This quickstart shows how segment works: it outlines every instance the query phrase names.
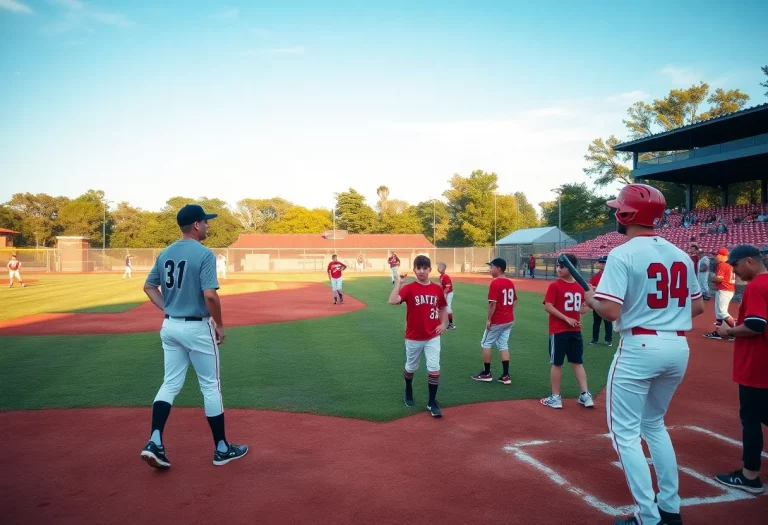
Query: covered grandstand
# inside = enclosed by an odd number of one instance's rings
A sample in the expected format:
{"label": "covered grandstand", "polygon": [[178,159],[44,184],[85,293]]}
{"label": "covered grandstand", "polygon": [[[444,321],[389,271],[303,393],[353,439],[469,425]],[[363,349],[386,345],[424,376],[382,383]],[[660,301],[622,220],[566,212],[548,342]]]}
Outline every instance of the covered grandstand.
{"label": "covered grandstand", "polygon": [[[761,246],[768,244],[768,103],[726,115],[617,145],[614,150],[633,153],[633,176],[635,180],[653,185],[654,180],[675,183],[686,187],[686,204],[681,210],[670,209],[664,221],[657,229],[657,233],[686,251],[693,243],[710,254],[722,247],[728,248],[745,242]],[[613,248],[626,241],[626,237],[614,231],[568,248],[580,258],[593,259],[606,254]],[[735,206],[729,190],[735,183],[761,181],[760,201]],[[720,189],[721,195],[721,206],[714,208],[694,209],[694,190],[696,186]]]}

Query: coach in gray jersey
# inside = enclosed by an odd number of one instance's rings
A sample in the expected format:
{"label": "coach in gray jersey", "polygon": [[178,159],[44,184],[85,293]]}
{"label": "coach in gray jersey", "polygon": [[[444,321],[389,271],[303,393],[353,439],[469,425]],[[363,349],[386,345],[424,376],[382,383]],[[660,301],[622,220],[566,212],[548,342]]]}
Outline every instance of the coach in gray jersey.
{"label": "coach in gray jersey", "polygon": [[170,464],[162,440],[162,434],[174,399],[182,388],[190,362],[196,372],[204,399],[205,413],[212,431],[215,449],[213,459],[213,465],[222,465],[242,457],[247,453],[249,447],[231,444],[226,440],[223,407],[219,374],[220,370],[218,346],[223,343],[225,337],[218,288],[215,257],[212,251],[199,243],[207,238],[208,222],[217,214],[206,214],[200,205],[188,204],[177,213],[177,221],[183,237],[161,252],[146,281],[144,290],[153,304],[165,312],[165,317],[160,334],[164,353],[164,381],[157,394],[152,407],[152,420],[150,440],[141,452],[141,458],[154,468],[169,468]]}

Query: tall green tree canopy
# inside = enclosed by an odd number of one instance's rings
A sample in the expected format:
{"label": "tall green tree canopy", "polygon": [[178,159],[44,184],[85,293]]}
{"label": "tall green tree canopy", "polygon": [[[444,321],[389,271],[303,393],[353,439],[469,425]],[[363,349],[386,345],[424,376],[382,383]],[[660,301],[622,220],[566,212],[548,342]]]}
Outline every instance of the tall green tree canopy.
{"label": "tall green tree canopy", "polygon": [[[761,67],[761,71],[763,72],[766,77],[768,77],[768,65]],[[766,79],[765,82],[760,83],[761,86],[766,88],[767,90],[768,88],[768,79]],[[768,91],[766,91],[765,96],[768,97]]]}
{"label": "tall green tree canopy", "polygon": [[264,233],[268,232],[271,224],[279,219],[288,210],[294,206],[291,202],[281,198],[259,199],[245,198],[238,201],[236,205],[235,216],[240,222],[244,230],[253,233]]}
{"label": "tall green tree canopy", "polygon": [[291,234],[308,233],[322,233],[332,228],[332,222],[330,217],[326,210],[312,210],[299,206],[294,206],[282,214],[280,218],[270,224],[270,228],[269,233]]}
{"label": "tall green tree canopy", "polygon": [[562,210],[559,210],[557,200],[540,203],[544,224],[551,226],[558,226],[559,214],[562,214],[562,230],[570,235],[577,232],[592,229],[603,225],[610,220],[611,209],[606,205],[606,201],[612,198],[599,195],[588,187],[586,183],[571,183],[562,185],[559,189]]}
{"label": "tall green tree canopy", "polygon": [[6,205],[17,213],[21,219],[21,232],[23,237],[31,243],[42,246],[53,246],[55,242],[55,236],[61,233],[63,227],[57,222],[59,209],[70,200],[65,197],[54,197],[44,193],[35,194],[29,193],[18,193],[13,195]]}
{"label": "tall green tree canopy", "polygon": [[351,233],[371,233],[377,230],[378,224],[378,217],[372,208],[365,203],[365,197],[350,187],[349,191],[336,194],[336,205],[335,210],[337,223],[336,224],[337,229],[345,230]]}

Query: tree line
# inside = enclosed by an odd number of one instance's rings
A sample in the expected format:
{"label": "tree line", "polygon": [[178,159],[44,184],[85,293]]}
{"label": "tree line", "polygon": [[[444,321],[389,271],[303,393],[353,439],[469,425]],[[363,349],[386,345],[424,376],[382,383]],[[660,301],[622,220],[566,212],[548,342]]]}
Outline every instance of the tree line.
{"label": "tree line", "polygon": [[[449,182],[449,189],[443,193],[444,200],[424,201],[414,205],[391,197],[388,187],[380,186],[377,191],[378,200],[373,206],[369,205],[364,196],[353,188],[336,194],[334,209],[310,209],[281,198],[245,198],[230,206],[222,199],[203,197],[195,198],[179,196],[171,197],[160,211],[146,211],[122,201],[110,210],[102,190],[90,190],[74,199],[42,193],[18,193],[0,207],[0,226],[20,232],[15,241],[16,246],[55,246],[55,237],[61,235],[88,236],[93,247],[130,248],[148,248],[168,245],[179,237],[175,221],[176,213],[184,205],[191,202],[200,203],[208,212],[219,214],[205,244],[212,247],[225,247],[231,245],[241,233],[322,233],[333,228],[335,215],[336,228],[354,233],[423,234],[440,246],[488,246],[494,243],[494,224],[498,239],[518,229],[538,226],[540,222],[536,211],[523,193],[498,194],[498,175],[477,170],[468,176],[454,175]],[[496,212],[494,221],[494,199]]]}

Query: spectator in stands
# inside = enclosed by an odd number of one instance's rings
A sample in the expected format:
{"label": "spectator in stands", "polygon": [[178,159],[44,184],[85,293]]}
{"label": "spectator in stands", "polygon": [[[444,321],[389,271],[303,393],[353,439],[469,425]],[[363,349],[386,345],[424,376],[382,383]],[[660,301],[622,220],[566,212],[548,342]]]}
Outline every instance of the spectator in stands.
{"label": "spectator in stands", "polygon": [[715,232],[714,233],[720,234],[724,234],[728,233],[728,230],[724,222],[720,221],[715,228]]}
{"label": "spectator in stands", "polygon": [[743,452],[742,457],[743,467],[731,473],[715,475],[718,482],[754,494],[764,493],[764,487],[760,479],[761,457],[763,450],[763,433],[761,425],[768,425],[768,340],[765,335],[768,316],[768,271],[763,263],[760,251],[753,245],[741,245],[731,251],[727,262],[732,265],[736,274],[747,283],[739,310],[739,324],[735,327],[722,326],[719,330],[720,337],[734,337],[733,364],[733,379],[739,386],[740,417],[742,425]]}
{"label": "spectator in stands", "polygon": [[690,223],[691,225],[695,225],[697,222],[698,218],[696,214],[691,213],[690,216]]}
{"label": "spectator in stands", "polygon": [[534,254],[531,254],[528,261],[529,276],[532,278],[535,278],[536,260]]}
{"label": "spectator in stands", "polygon": [[739,216],[733,218],[733,222],[734,224],[738,224],[744,221],[745,220],[741,217],[737,217]]}
{"label": "spectator in stands", "polygon": [[763,222],[768,222],[768,213],[764,212],[757,217],[758,222],[765,223]]}

